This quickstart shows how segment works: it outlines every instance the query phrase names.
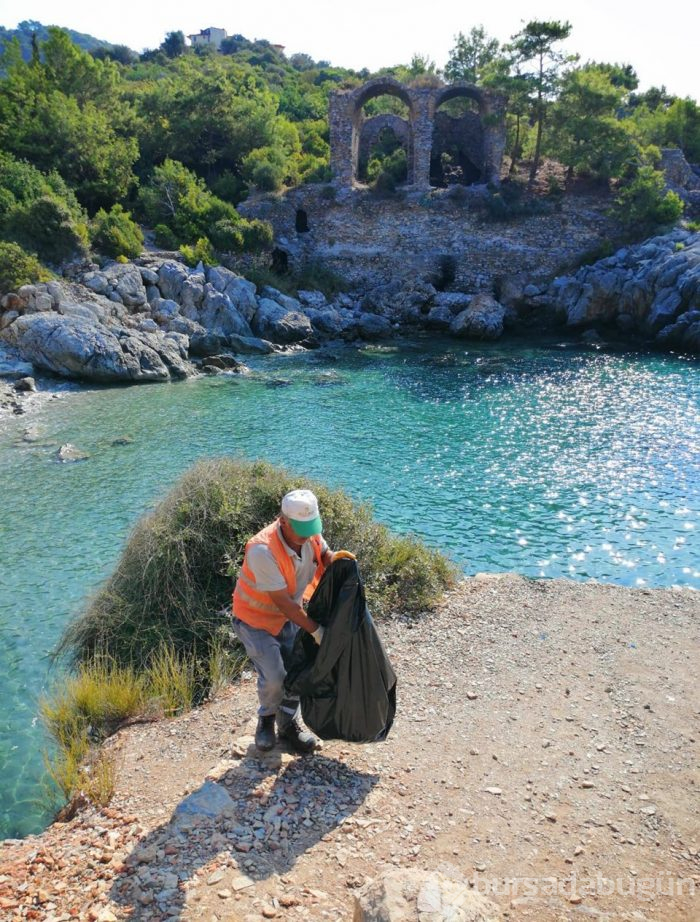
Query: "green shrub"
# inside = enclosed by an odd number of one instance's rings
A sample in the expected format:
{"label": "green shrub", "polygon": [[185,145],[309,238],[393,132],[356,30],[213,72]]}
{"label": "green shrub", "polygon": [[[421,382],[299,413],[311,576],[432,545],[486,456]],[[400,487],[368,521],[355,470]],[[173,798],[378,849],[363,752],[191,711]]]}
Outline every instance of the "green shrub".
{"label": "green shrub", "polygon": [[[391,177],[395,185],[405,182],[407,178],[407,156],[403,147],[399,146],[389,152],[377,150],[376,156],[372,156],[367,165],[367,181],[376,188],[377,181],[387,182],[387,176]],[[384,179],[380,179],[384,174]]]}
{"label": "green shrub", "polygon": [[379,195],[393,195],[396,191],[396,182],[391,172],[383,170],[377,174],[372,184],[372,188],[375,193]]}
{"label": "green shrub", "polygon": [[[616,247],[614,242],[610,239],[605,239],[598,244],[584,251],[577,259],[575,264],[575,268],[579,268],[587,265],[591,265],[599,261],[612,255],[615,251]],[[573,267],[568,266],[562,268],[562,273],[569,271]]]}
{"label": "green shrub", "polygon": [[[58,649],[77,664],[105,655],[118,664],[144,669],[164,643],[178,655],[206,665],[228,627],[232,590],[247,540],[278,515],[281,498],[287,491],[304,485],[316,491],[321,506],[325,535],[332,548],[348,548],[356,553],[372,611],[379,616],[398,611],[421,612],[433,606],[456,573],[445,557],[411,537],[396,537],[373,519],[370,506],[353,502],[344,492],[299,477],[263,462],[248,463],[225,459],[200,462],[187,472],[158,506],[137,524],[113,573],[79,617],[69,625]],[[205,681],[200,668],[196,681]]]}
{"label": "green shrub", "polygon": [[242,175],[260,191],[265,192],[272,192],[280,190],[284,184],[287,171],[287,159],[283,150],[271,147],[263,147],[252,150],[243,160],[242,169]]}
{"label": "green shrub", "polygon": [[694,221],[690,220],[686,222],[686,229],[693,233],[700,232],[700,221]]}
{"label": "green shrub", "polygon": [[168,250],[173,250],[177,249],[177,239],[171,229],[166,224],[159,224],[154,227],[155,243],[159,246]]}
{"label": "green shrub", "polygon": [[237,252],[244,248],[244,236],[242,228],[242,221],[235,222],[230,219],[223,218],[216,222],[211,228],[210,235],[213,246],[218,250],[224,252]]}
{"label": "green shrub", "polygon": [[306,184],[321,183],[328,183],[331,179],[331,168],[326,158],[318,157],[311,155],[304,155],[299,165],[299,169],[301,181]]}
{"label": "green shrub", "polygon": [[278,191],[283,186],[283,171],[281,167],[269,161],[257,163],[251,172],[251,179],[256,188],[260,191],[267,192]]}
{"label": "green shrub", "polygon": [[257,219],[242,222],[241,228],[243,235],[243,246],[246,251],[258,252],[271,246],[272,244],[274,235],[272,226],[268,222]]}
{"label": "green shrub", "polygon": [[195,245],[191,246],[186,244],[181,245],[180,249],[184,262],[188,265],[194,267],[200,262],[206,265],[217,265],[218,261],[214,253],[211,243],[206,236],[197,240]]}
{"label": "green shrub", "polygon": [[62,202],[48,196],[43,196],[27,205],[15,207],[9,214],[5,223],[5,235],[26,249],[37,253],[40,259],[56,265],[73,258],[86,256],[87,252],[87,229],[84,224],[76,222],[68,207]]}
{"label": "green shrub", "polygon": [[211,227],[220,219],[229,219],[235,223],[239,221],[240,217],[233,205],[218,198],[207,188],[203,180],[177,161],[166,159],[162,165],[155,168],[152,178],[139,190],[139,205],[147,223],[151,226],[165,225],[172,231],[178,242],[193,244],[199,239],[207,236]]}
{"label": "green shrub", "polygon": [[466,187],[461,183],[450,186],[446,196],[455,204],[461,206],[465,205],[470,197]]}
{"label": "green shrub", "polygon": [[140,228],[137,223],[132,220],[131,214],[123,209],[121,205],[115,203],[108,213],[103,208],[98,211],[91,224],[91,242],[93,247],[105,255],[115,258],[121,256],[133,258],[139,255],[142,251],[144,239]]}
{"label": "green shrub", "polygon": [[5,294],[11,291],[15,291],[24,284],[47,281],[52,277],[51,273],[43,266],[34,255],[26,252],[18,244],[0,241],[0,294]]}
{"label": "green shrub", "polygon": [[216,197],[195,174],[176,161],[166,160],[162,166],[155,169],[152,179],[141,190],[139,197],[145,219],[154,226],[157,245],[171,249],[182,243],[182,252],[188,262],[215,263],[214,249],[224,252],[236,252],[242,250],[256,251],[270,245],[272,241],[272,227],[266,222],[257,220],[249,221],[243,220],[232,204]]}
{"label": "green shrub", "polygon": [[75,221],[80,222],[84,220],[84,213],[74,193],[57,172],[44,173],[28,162],[17,158],[6,152],[0,152],[0,224],[4,221],[14,206],[27,206],[43,196],[47,196],[62,202],[67,208]]}
{"label": "green shrub", "polygon": [[329,298],[338,293],[347,289],[347,284],[341,276],[317,262],[311,262],[302,269],[295,280],[296,289],[322,291]]}
{"label": "green shrub", "polygon": [[224,170],[221,175],[212,180],[209,184],[212,192],[219,198],[234,205],[236,205],[245,198],[247,185],[243,179],[229,170]]}
{"label": "green shrub", "polygon": [[627,231],[637,237],[641,237],[664,226],[675,224],[682,215],[684,206],[682,201],[676,193],[666,189],[664,174],[647,165],[640,167],[632,180],[621,188],[615,202],[613,213]]}
{"label": "green shrub", "polygon": [[552,210],[552,203],[525,194],[525,188],[518,182],[505,182],[499,187],[489,186],[487,194],[483,200],[483,204],[486,217],[494,221],[510,221],[529,216],[548,213]]}

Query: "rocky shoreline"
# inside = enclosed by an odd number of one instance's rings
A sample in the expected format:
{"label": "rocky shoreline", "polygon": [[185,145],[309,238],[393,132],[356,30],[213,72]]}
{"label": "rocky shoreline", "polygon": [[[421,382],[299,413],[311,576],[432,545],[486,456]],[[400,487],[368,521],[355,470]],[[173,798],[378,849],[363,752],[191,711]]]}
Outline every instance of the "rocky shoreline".
{"label": "rocky shoreline", "polygon": [[506,331],[566,330],[598,343],[611,334],[633,343],[696,354],[700,353],[700,234],[680,229],[619,252],[549,284],[527,284],[525,279],[505,278],[496,291],[440,291],[421,277],[337,295],[329,299],[320,291],[300,291],[295,299],[270,286],[260,288],[224,266],[189,268],[172,257],[147,254],[132,263],[82,264],[68,267],[64,279],[24,287],[3,297],[0,303],[0,381],[15,381],[0,385],[0,411],[21,412],[24,394],[35,390],[34,375],[44,373],[76,381],[106,383],[146,383],[181,379],[202,371],[212,373],[239,368],[239,355],[264,354],[290,348],[315,348],[332,341],[385,340],[416,331],[433,331],[461,338],[496,340]]}
{"label": "rocky shoreline", "polygon": [[256,684],[250,673],[213,702],[178,718],[126,727],[106,743],[118,766],[116,797],[108,808],[89,809],[24,841],[6,841],[0,849],[0,913],[9,920],[190,920],[259,922],[271,918],[368,922],[405,919],[556,922],[587,917],[615,922],[674,922],[695,917],[700,883],[700,848],[697,795],[698,695],[697,683],[699,595],[689,590],[638,590],[607,585],[481,575],[464,581],[446,596],[435,613],[414,621],[395,617],[379,625],[399,679],[399,708],[390,739],[376,747],[327,742],[319,755],[299,759],[280,747],[263,756],[252,746]]}

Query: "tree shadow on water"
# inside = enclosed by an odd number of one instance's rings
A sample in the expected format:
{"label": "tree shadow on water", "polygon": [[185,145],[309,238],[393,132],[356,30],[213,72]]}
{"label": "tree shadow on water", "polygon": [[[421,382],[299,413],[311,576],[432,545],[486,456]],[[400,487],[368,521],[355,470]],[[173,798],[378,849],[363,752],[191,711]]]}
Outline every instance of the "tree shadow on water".
{"label": "tree shadow on water", "polygon": [[351,768],[339,759],[316,753],[302,758],[280,749],[262,755],[251,742],[246,751],[237,750],[240,757],[221,762],[207,777],[203,784],[180,802],[167,822],[145,836],[125,859],[123,872],[115,879],[110,894],[112,901],[129,913],[131,919],[151,922],[180,919],[185,909],[188,883],[201,873],[201,882],[211,881],[213,891],[229,890],[232,895],[270,877],[287,873],[301,855],[358,810],[380,777],[375,774],[364,773]]}

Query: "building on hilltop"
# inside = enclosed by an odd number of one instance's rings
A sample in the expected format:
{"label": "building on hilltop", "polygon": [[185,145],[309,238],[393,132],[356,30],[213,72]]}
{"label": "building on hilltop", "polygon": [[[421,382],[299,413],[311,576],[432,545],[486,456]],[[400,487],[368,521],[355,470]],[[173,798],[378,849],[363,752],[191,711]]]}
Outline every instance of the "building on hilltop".
{"label": "building on hilltop", "polygon": [[187,35],[190,42],[193,47],[213,47],[218,51],[224,39],[228,37],[225,29],[211,27],[201,31],[197,34]]}

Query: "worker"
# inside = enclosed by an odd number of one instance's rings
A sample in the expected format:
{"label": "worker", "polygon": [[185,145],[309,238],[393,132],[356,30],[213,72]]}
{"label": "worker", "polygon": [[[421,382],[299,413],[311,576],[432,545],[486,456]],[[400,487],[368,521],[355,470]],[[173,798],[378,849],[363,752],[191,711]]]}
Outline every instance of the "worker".
{"label": "worker", "polygon": [[[279,738],[301,753],[312,752],[320,742],[302,723],[298,699],[284,695],[285,674],[284,657],[292,648],[298,629],[306,630],[320,646],[325,628],[307,616],[302,603],[310,598],[326,567],[330,565],[334,556],[322,535],[322,524],[316,496],[310,490],[296,489],[282,497],[280,516],[248,541],[241,570],[233,594],[233,628],[256,669],[259,706],[255,742],[260,751],[270,751],[276,743],[275,722]],[[349,552],[337,552],[349,557]]]}

